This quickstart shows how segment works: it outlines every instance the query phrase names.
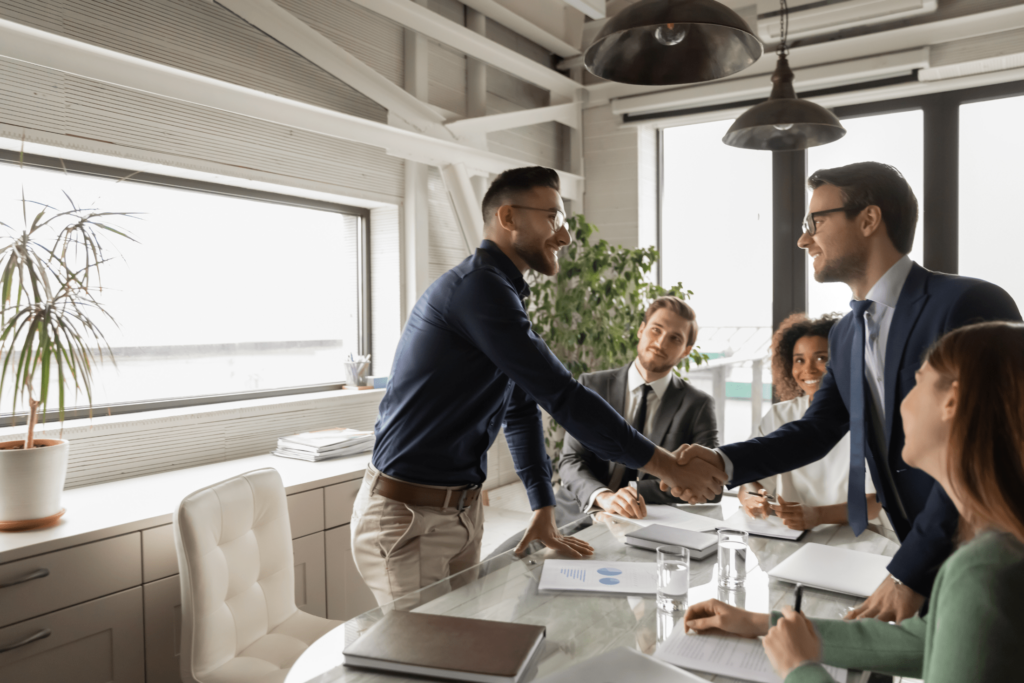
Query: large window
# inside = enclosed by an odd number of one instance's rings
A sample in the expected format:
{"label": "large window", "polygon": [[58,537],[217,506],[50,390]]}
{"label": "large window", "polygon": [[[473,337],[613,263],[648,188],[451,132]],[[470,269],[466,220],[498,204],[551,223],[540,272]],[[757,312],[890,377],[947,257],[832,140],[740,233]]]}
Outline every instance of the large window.
{"label": "large window", "polygon": [[[138,214],[136,218],[116,218],[111,222],[130,231],[137,241],[111,240],[118,257],[103,267],[103,292],[98,296],[119,325],[101,324],[117,364],[104,363],[95,369],[93,405],[134,403],[342,383],[344,357],[360,351],[363,235],[365,216],[345,207],[264,195],[262,199],[232,195],[233,188],[212,186],[203,191],[6,163],[0,163],[0,221],[22,226],[21,196],[62,209],[69,207],[65,193],[79,205]],[[68,402],[79,407],[87,404],[84,394]],[[10,395],[5,387],[3,411],[10,411]]]}
{"label": "large window", "polygon": [[661,243],[662,282],[667,285],[680,282],[695,293],[692,302],[702,326],[715,327],[770,326],[772,305],[772,265],[771,252],[772,230],[772,154],[735,148],[721,142],[732,121],[718,121],[665,129],[663,155],[664,162]]}
{"label": "large window", "polygon": [[[923,112],[919,110],[907,111],[844,119],[843,124],[848,131],[845,137],[831,144],[810,148],[808,152],[808,175],[820,169],[832,168],[862,161],[876,161],[892,165],[904,175],[917,197],[921,211],[911,257],[918,265],[923,262],[923,195],[924,181],[923,146]],[[807,258],[808,300],[808,312],[812,317],[834,311],[844,314],[849,311],[849,302],[852,298],[849,286],[842,283],[819,283],[815,281],[811,261]]]}
{"label": "large window", "polygon": [[1024,156],[1024,95],[962,105],[960,109],[960,151],[959,272],[964,275],[982,278],[1003,287],[1015,300],[1020,308],[1024,308],[1024,270],[1020,262],[1024,247],[1024,222],[1020,196],[1022,187],[1021,160]]}

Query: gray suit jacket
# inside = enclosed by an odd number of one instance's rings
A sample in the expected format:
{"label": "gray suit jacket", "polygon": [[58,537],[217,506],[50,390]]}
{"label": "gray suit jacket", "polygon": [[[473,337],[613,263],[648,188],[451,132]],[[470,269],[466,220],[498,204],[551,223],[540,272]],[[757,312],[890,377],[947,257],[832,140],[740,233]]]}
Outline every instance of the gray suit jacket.
{"label": "gray suit jacket", "polygon": [[[713,398],[673,375],[668,389],[661,400],[650,437],[653,442],[670,451],[676,450],[680,445],[694,443],[713,448],[719,445]],[[563,445],[559,468],[562,485],[556,498],[559,509],[558,520],[562,522],[580,516],[590,497],[596,490],[608,487],[615,463],[600,458],[585,448],[578,440],[567,434]],[[628,385],[627,376],[630,365],[618,369],[584,374],[579,377],[580,383],[593,390],[603,398],[621,415],[625,414]],[[658,480],[647,473],[639,472],[638,489],[645,502],[656,504],[676,504],[684,502],[660,490]]]}

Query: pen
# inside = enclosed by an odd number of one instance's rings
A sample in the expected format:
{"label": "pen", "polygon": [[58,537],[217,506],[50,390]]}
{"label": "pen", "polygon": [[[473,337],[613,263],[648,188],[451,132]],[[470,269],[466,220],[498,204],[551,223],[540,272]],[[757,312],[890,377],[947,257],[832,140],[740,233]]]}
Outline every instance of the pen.
{"label": "pen", "polygon": [[801,607],[803,591],[803,584],[797,584],[795,590],[795,601],[794,610],[799,613],[801,611]]}

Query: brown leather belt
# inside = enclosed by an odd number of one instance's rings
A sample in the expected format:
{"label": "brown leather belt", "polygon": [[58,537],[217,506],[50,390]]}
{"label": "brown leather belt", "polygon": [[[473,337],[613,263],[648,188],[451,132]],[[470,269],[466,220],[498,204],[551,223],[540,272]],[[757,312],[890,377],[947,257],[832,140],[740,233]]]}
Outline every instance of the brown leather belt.
{"label": "brown leather belt", "polygon": [[475,485],[470,487],[441,489],[422,486],[385,477],[379,476],[372,492],[395,501],[410,505],[436,507],[441,508],[454,507],[460,512],[476,501],[480,494],[480,488]]}

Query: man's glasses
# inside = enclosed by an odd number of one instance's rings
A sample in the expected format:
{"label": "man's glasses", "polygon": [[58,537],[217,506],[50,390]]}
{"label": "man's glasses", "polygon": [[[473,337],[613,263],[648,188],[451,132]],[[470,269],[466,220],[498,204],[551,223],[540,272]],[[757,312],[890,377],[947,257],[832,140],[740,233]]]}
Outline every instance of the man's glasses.
{"label": "man's glasses", "polygon": [[804,221],[803,229],[805,234],[811,236],[815,235],[818,229],[818,221],[824,222],[824,215],[836,212],[845,211],[855,211],[856,207],[842,207],[832,209],[819,211],[808,214]]}
{"label": "man's glasses", "polygon": [[538,211],[542,211],[548,213],[551,220],[552,220],[555,232],[567,226],[567,222],[565,214],[560,210],[553,211],[549,209],[545,209],[536,207],[532,207],[517,205],[509,205],[513,208]]}

